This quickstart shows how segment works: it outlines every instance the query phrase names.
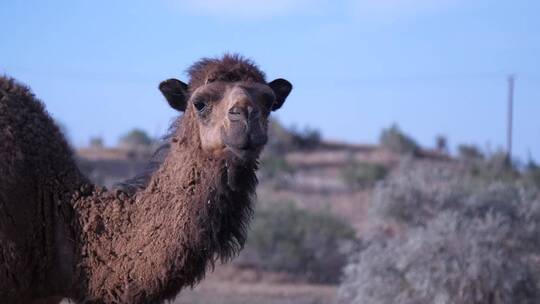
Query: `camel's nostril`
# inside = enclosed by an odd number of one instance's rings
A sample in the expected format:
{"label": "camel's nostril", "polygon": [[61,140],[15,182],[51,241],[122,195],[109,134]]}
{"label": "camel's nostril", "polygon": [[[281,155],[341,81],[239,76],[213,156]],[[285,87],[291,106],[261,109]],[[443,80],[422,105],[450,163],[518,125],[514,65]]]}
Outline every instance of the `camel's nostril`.
{"label": "camel's nostril", "polygon": [[260,114],[260,111],[257,109],[256,108],[252,109],[249,113],[249,118],[251,119],[255,119],[259,118]]}
{"label": "camel's nostril", "polygon": [[242,112],[238,107],[234,107],[229,110],[229,114],[242,114]]}
{"label": "camel's nostril", "polygon": [[231,120],[235,120],[246,119],[248,116],[246,109],[241,107],[235,106],[230,109],[228,113]]}

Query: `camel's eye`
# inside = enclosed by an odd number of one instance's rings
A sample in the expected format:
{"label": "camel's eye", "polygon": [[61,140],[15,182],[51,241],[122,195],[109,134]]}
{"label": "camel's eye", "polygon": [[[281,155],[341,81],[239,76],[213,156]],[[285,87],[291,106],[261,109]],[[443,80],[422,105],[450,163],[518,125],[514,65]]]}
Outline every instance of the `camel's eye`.
{"label": "camel's eye", "polygon": [[205,103],[201,101],[198,101],[194,103],[194,105],[198,112],[203,112],[206,108],[206,103]]}

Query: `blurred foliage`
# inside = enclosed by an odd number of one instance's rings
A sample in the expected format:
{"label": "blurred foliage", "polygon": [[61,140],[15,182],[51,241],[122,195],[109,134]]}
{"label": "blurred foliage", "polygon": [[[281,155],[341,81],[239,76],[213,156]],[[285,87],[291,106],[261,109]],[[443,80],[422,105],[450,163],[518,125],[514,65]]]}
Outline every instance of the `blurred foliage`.
{"label": "blurred foliage", "polygon": [[484,155],[477,146],[474,145],[462,144],[458,146],[458,156],[461,160],[466,161],[473,161],[477,160],[485,158],[484,157]]}
{"label": "blurred foliage", "polygon": [[382,130],[379,140],[381,146],[386,149],[401,154],[411,154],[413,155],[417,153],[420,147],[413,138],[409,136],[402,132],[398,126],[394,124],[390,127]]}
{"label": "blurred foliage", "polygon": [[335,283],[339,281],[342,268],[347,261],[347,257],[355,237],[353,228],[340,219],[326,212],[317,212],[300,209],[290,204],[275,204],[266,208],[258,210],[251,228],[246,246],[238,260],[240,264],[244,263],[261,270],[286,272],[311,282],[322,283]]}
{"label": "blurred foliage", "polygon": [[374,186],[376,182],[385,178],[388,172],[386,168],[383,165],[372,163],[349,161],[347,165],[343,168],[342,177],[347,184],[352,187],[360,187],[365,188]]}
{"label": "blurred foliage", "polygon": [[[397,173],[388,178],[377,185],[373,194],[371,203],[368,210],[369,217],[387,223],[397,223],[412,227],[423,226],[436,214],[442,210],[448,208],[461,199],[465,195],[469,193],[468,189],[459,184],[459,179],[448,171],[434,166],[416,168],[410,163],[406,161],[402,161]],[[454,191],[459,187],[460,191]],[[455,189],[452,191],[446,191],[449,189]]]}
{"label": "blurred foliage", "polygon": [[[426,303],[464,304],[469,303],[538,303],[539,298],[540,266],[535,260],[540,254],[540,202],[537,188],[524,185],[520,179],[509,181],[494,181],[471,175],[455,168],[435,165],[419,166],[403,163],[397,174],[377,185],[370,209],[373,230],[358,252],[353,254],[351,262],[347,267],[344,281],[339,291],[340,303],[354,304],[359,303]],[[385,227],[393,227],[394,233],[388,233]]]}
{"label": "blurred foliage", "polygon": [[293,147],[293,140],[292,136],[288,130],[276,119],[270,119],[268,129],[268,142],[265,148],[265,152],[273,154],[281,154],[289,150]]}
{"label": "blurred foliage", "polygon": [[435,166],[430,166],[415,168],[405,164],[396,174],[378,184],[374,191],[373,198],[368,211],[371,218],[377,218],[385,222],[399,223],[411,227],[426,226],[428,222],[438,214],[444,211],[458,211],[468,215],[474,215],[483,214],[487,210],[506,212],[511,204],[518,204],[512,208],[519,208],[519,201],[533,200],[538,193],[538,188],[526,186],[521,179],[506,180],[480,177],[472,175],[466,172],[452,170]]}
{"label": "blurred foliage", "polygon": [[538,188],[540,188],[540,167],[534,160],[530,159],[529,162],[526,167],[524,173],[524,178],[525,182]]}
{"label": "blurred foliage", "polygon": [[295,128],[291,128],[290,130],[292,137],[293,142],[293,146],[297,149],[302,150],[311,150],[316,148],[320,145],[321,141],[321,135],[319,131],[310,127],[306,127],[301,130]]}
{"label": "blurred foliage", "polygon": [[539,298],[538,281],[538,266],[532,261],[532,257],[520,247],[527,245],[519,233],[525,232],[523,228],[507,223],[514,220],[509,218],[487,214],[483,217],[463,218],[457,213],[445,212],[440,214],[426,226],[414,229],[407,238],[395,238],[383,240],[374,240],[362,251],[353,256],[353,262],[346,267],[344,280],[339,291],[340,303],[357,304],[399,303],[404,304],[429,304],[433,303],[450,304],[491,304],[496,303],[505,304],[520,303],[529,304],[538,303]]}
{"label": "blurred foliage", "polygon": [[271,119],[269,123],[269,140],[265,150],[271,153],[281,153],[294,150],[311,150],[317,148],[321,143],[321,137],[320,132],[316,129],[306,127],[301,130],[295,127],[286,128],[276,119]]}
{"label": "blurred foliage", "polygon": [[511,181],[516,180],[520,176],[518,171],[515,167],[513,163],[508,158],[508,154],[504,151],[500,150],[490,155],[486,158],[484,162],[477,163],[476,166],[473,166],[473,174],[485,179],[494,180],[498,180]]}
{"label": "blurred foliage", "polygon": [[139,129],[134,129],[123,135],[120,139],[120,144],[127,148],[135,148],[133,149],[142,148],[147,148],[151,146],[155,141],[143,130]]}
{"label": "blurred foliage", "polygon": [[89,147],[94,148],[103,148],[104,146],[104,142],[102,138],[100,137],[91,137],[89,143]]}
{"label": "blurred foliage", "polygon": [[447,153],[448,151],[448,141],[445,135],[439,135],[435,138],[436,144],[436,149],[441,152]]}
{"label": "blurred foliage", "polygon": [[261,157],[259,173],[262,178],[278,178],[284,174],[288,175],[294,173],[292,166],[288,163],[287,159],[282,155],[266,153]]}
{"label": "blurred foliage", "polygon": [[495,153],[489,154],[482,153],[479,149],[474,146],[461,145],[459,148],[459,159],[466,167],[472,176],[491,181],[512,181],[517,179],[520,177],[520,173],[512,162],[508,157],[506,152],[502,150],[496,151]]}

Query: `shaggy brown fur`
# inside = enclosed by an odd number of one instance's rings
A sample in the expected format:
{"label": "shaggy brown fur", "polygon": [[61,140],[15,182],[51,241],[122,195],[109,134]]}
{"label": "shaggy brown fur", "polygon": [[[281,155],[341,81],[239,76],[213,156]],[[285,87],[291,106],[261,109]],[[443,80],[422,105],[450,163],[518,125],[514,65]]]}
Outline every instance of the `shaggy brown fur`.
{"label": "shaggy brown fur", "polygon": [[[146,188],[131,192],[111,191],[93,186],[78,170],[66,142],[40,102],[25,87],[6,77],[0,77],[0,303],[30,303],[35,300],[48,298],[52,304],[58,301],[58,296],[71,298],[80,303],[157,303],[173,297],[184,287],[193,285],[203,278],[206,270],[218,259],[227,260],[240,250],[245,241],[247,225],[252,212],[252,200],[257,182],[255,172],[257,165],[256,158],[243,159],[228,151],[218,154],[202,152],[198,130],[198,115],[192,106],[177,120],[164,161],[150,176]],[[249,80],[264,83],[264,75],[250,62],[236,56],[225,56],[221,61],[205,59],[190,68],[191,89],[207,81],[228,81]]]}
{"label": "shaggy brown fur", "polygon": [[[251,212],[251,196],[255,190],[256,179],[254,174],[255,163],[238,163],[232,155],[220,158],[206,156],[185,143],[198,141],[191,131],[173,138],[171,150],[163,165],[152,176],[147,188],[131,197],[121,193],[108,193],[97,190],[87,197],[77,200],[75,208],[81,212],[80,225],[82,229],[80,243],[87,244],[83,249],[82,278],[88,278],[88,289],[92,295],[107,302],[138,303],[153,302],[172,297],[184,286],[192,285],[202,278],[205,270],[217,257],[227,259],[240,249],[245,239],[245,228]],[[231,191],[227,181],[227,168],[238,170],[238,176],[242,181],[242,191]],[[193,119],[186,118],[180,129],[189,129]]]}
{"label": "shaggy brown fur", "polygon": [[[67,254],[62,250],[57,250],[60,243],[65,241],[62,236],[57,235],[68,228],[62,219],[71,217],[72,212],[70,204],[71,192],[87,182],[85,178],[81,175],[72,159],[72,154],[59,130],[45,112],[43,106],[29,90],[10,79],[0,77],[0,303],[27,303],[30,299],[60,292],[69,282],[68,278],[73,262],[73,250]],[[61,267],[60,260],[65,267]]]}
{"label": "shaggy brown fur", "polygon": [[250,81],[262,83],[266,83],[265,78],[265,74],[258,68],[256,64],[249,60],[245,59],[238,55],[234,54],[227,54],[220,58],[205,58],[195,63],[187,70],[190,77],[189,86],[192,92],[201,86],[207,83],[218,81],[234,82],[239,81]]}

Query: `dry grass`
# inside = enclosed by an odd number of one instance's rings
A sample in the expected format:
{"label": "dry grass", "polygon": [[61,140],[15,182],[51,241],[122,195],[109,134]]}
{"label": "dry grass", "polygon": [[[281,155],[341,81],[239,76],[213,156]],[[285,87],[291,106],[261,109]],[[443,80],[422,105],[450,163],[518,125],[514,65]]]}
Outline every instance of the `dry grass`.
{"label": "dry grass", "polygon": [[228,265],[221,264],[216,266],[215,270],[211,273],[197,286],[193,289],[187,289],[182,291],[173,304],[294,304],[325,304],[334,303],[337,292],[337,286],[329,285],[322,285],[295,283],[284,273],[270,272],[262,272],[249,269],[241,269]]}

